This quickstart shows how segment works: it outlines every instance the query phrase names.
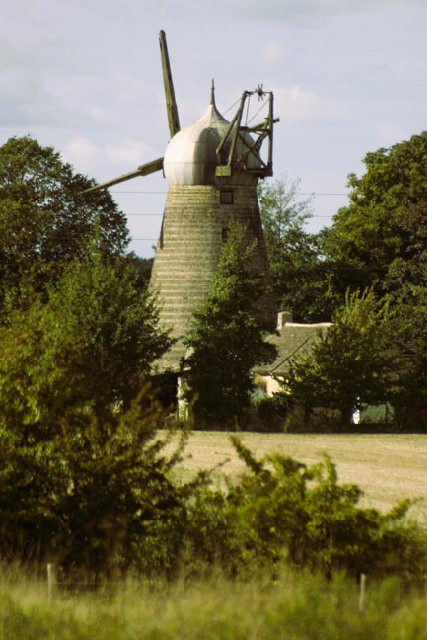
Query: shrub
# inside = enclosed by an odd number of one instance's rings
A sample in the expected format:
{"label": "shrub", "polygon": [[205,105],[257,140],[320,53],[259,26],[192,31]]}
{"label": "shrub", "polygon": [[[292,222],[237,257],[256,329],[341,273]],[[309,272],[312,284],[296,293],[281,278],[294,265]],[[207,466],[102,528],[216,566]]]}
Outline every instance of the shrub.
{"label": "shrub", "polygon": [[259,460],[234,436],[233,442],[241,459],[245,462],[248,469],[235,484],[228,482],[227,492],[222,499],[210,497],[211,512],[204,522],[205,534],[194,540],[195,552],[206,556],[206,541],[216,549],[216,560],[220,559],[223,567],[233,575],[249,575],[258,567],[264,566],[274,571],[284,562],[300,569],[306,568],[329,577],[343,570],[354,577],[366,572],[373,576],[399,575],[410,581],[424,576],[427,554],[426,535],[404,519],[411,501],[403,501],[387,514],[382,514],[374,509],[358,506],[362,493],[356,485],[338,484],[336,468],[327,455],[319,464],[307,466],[289,457],[277,454]]}
{"label": "shrub", "polygon": [[174,450],[166,455],[165,448],[173,432],[159,429],[164,424],[166,416],[149,385],[145,385],[126,412],[111,415],[109,422],[99,422],[95,414],[88,411],[68,425],[58,425],[58,434],[48,440],[23,442],[6,431],[0,432],[0,509],[2,516],[0,552],[4,558],[38,562],[53,560],[68,573],[85,572],[96,576],[113,574],[130,568],[141,569],[141,558],[152,551],[150,540],[156,539],[156,554],[150,566],[167,571],[176,554],[179,543],[179,523],[185,510],[185,489],[172,481],[171,471],[179,459],[185,436],[184,432]]}

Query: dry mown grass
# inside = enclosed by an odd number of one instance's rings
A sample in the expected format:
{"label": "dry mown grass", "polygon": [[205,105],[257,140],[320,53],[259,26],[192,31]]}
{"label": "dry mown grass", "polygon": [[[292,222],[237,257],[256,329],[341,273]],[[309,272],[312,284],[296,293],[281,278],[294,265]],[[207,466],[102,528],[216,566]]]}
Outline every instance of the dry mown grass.
{"label": "dry mown grass", "polygon": [[[363,506],[373,506],[383,511],[388,510],[400,500],[407,498],[422,498],[411,510],[411,516],[423,519],[427,518],[427,435],[397,435],[393,434],[377,435],[350,435],[276,434],[242,433],[241,437],[244,444],[258,457],[270,453],[277,452],[288,455],[302,462],[311,464],[319,461],[323,452],[327,452],[337,467],[340,482],[357,484],[365,493]],[[221,432],[201,432],[195,431],[190,436],[185,452],[184,469],[186,473],[222,465],[217,473],[236,475],[244,469],[244,465],[238,458],[227,433]]]}

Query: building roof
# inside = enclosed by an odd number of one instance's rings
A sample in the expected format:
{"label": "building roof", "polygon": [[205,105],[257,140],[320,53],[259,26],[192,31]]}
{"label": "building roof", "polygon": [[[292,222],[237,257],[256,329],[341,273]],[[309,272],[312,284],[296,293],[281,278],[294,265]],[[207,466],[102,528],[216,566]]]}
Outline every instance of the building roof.
{"label": "building roof", "polygon": [[272,363],[255,367],[254,371],[263,375],[283,376],[288,372],[290,364],[292,358],[309,354],[312,350],[313,343],[319,335],[325,331],[331,326],[330,322],[311,324],[302,324],[290,322],[286,322],[277,332],[269,337],[269,342],[275,346],[277,350],[277,357]]}

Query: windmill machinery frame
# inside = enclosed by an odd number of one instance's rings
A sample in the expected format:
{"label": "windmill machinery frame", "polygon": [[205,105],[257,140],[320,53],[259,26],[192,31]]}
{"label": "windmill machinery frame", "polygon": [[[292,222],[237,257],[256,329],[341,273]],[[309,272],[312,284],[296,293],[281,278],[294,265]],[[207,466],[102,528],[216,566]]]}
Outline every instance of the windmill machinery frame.
{"label": "windmill machinery frame", "polygon": [[[219,144],[217,149],[218,165],[216,169],[216,176],[230,176],[236,170],[243,170],[254,172],[261,178],[273,176],[273,125],[280,120],[273,115],[273,91],[265,92],[260,84],[253,92],[245,90],[242,94],[238,109],[230,123],[228,129]],[[180,121],[173,80],[166,35],[162,29],[159,34],[159,38],[168,123],[171,139],[181,130]],[[142,177],[163,170],[164,166],[164,155],[144,164],[129,172],[87,189],[82,193],[89,193],[108,188],[137,177]],[[268,115],[263,121],[252,126],[241,125],[248,100],[254,94],[260,99],[268,98]],[[261,164],[256,170],[247,167],[247,156],[257,154]],[[268,140],[267,160],[263,161],[259,155],[264,139]],[[243,133],[250,134],[256,138],[250,143]],[[237,142],[241,142],[239,154]]]}

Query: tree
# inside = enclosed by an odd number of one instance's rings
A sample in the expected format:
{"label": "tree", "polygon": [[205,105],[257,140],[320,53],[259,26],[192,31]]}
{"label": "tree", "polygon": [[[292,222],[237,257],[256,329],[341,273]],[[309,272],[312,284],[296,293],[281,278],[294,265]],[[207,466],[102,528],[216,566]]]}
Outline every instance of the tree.
{"label": "tree", "polygon": [[426,408],[426,381],[424,373],[426,360],[425,305],[427,250],[427,184],[425,179],[427,168],[427,130],[387,149],[382,148],[365,156],[366,173],[361,177],[349,175],[350,204],[337,212],[330,230],[324,234],[324,249],[331,266],[331,285],[338,299],[348,287],[352,290],[374,286],[379,295],[388,295],[395,310],[394,326],[395,344],[401,354],[399,369],[399,382],[394,399],[398,420],[402,426],[417,423],[417,416]]}
{"label": "tree", "polygon": [[58,424],[57,429],[48,436],[38,437],[33,429],[27,438],[17,424],[13,432],[0,427],[0,511],[2,522],[0,549],[2,559],[38,563],[52,560],[68,573],[82,573],[86,578],[108,576],[132,567],[152,574],[167,573],[174,564],[180,549],[179,524],[185,516],[185,487],[175,484],[171,472],[180,458],[185,439],[183,432],[167,451],[173,432],[164,430],[166,415],[149,386],[144,386],[140,391],[128,410],[111,415],[100,424],[91,412],[75,413],[72,420]]}
{"label": "tree", "polygon": [[395,327],[395,338],[401,355],[399,365],[399,377],[393,400],[397,422],[401,427],[408,429],[427,430],[427,265],[423,260],[416,265],[404,265],[402,273],[397,273],[399,265],[395,265],[394,282],[402,277],[410,268],[410,275],[407,280],[402,280],[400,289],[395,292],[395,299],[396,315],[394,323]]}
{"label": "tree", "polygon": [[254,243],[248,242],[243,226],[235,225],[230,228],[227,242],[223,247],[217,271],[207,301],[194,312],[193,326],[185,341],[191,353],[185,363],[189,370],[187,380],[189,391],[188,395],[194,400],[195,417],[199,424],[219,424],[224,428],[241,418],[243,412],[249,403],[249,393],[253,386],[251,370],[256,363],[268,363],[274,358],[275,348],[265,342],[266,332],[260,316],[260,303],[265,282],[264,276],[253,268]]}
{"label": "tree", "polygon": [[168,439],[167,432],[158,437],[158,430],[165,425],[166,413],[160,406],[146,380],[153,360],[162,355],[169,345],[168,336],[159,329],[156,304],[152,296],[136,286],[138,276],[126,259],[108,257],[94,247],[83,262],[75,260],[66,266],[56,287],[50,286],[46,303],[40,296],[11,311],[7,323],[0,330],[0,511],[3,525],[0,546],[2,557],[42,560],[50,556],[69,568],[75,565],[97,572],[124,566],[138,555],[133,547],[144,547],[139,537],[144,533],[152,536],[167,523],[173,528],[172,521],[180,507],[180,495],[168,475],[179,454],[165,455],[162,451]]}
{"label": "tree", "polygon": [[76,260],[67,265],[56,287],[50,286],[47,304],[37,298],[30,305],[27,300],[22,307],[11,311],[6,325],[0,330],[0,420],[7,429],[24,425],[29,429],[43,429],[50,433],[68,416],[90,409],[100,421],[110,417],[118,403],[127,407],[141,385],[141,377],[148,374],[152,363],[167,350],[169,343],[166,333],[159,329],[156,302],[148,291],[141,291],[137,284],[137,274],[125,259],[105,257],[99,249],[93,248],[92,253],[84,262]]}
{"label": "tree", "polygon": [[328,258],[334,264],[333,275],[334,287],[342,296],[347,287],[362,289],[375,284],[381,293],[390,290],[389,275],[397,262],[402,268],[402,263],[414,263],[420,252],[425,254],[425,240],[427,236],[427,184],[425,178],[427,167],[427,131],[412,137],[407,141],[366,154],[364,161],[366,168],[365,174],[360,178],[351,173],[348,180],[350,204],[337,212],[329,232],[325,234],[323,248]]}
{"label": "tree", "polygon": [[327,298],[327,289],[326,266],[321,256],[318,236],[305,232],[305,225],[312,215],[310,199],[300,200],[297,194],[299,182],[295,181],[288,186],[286,176],[269,183],[262,183],[259,189],[260,210],[274,291],[279,307],[291,311],[296,321],[320,321],[329,318],[331,313]]}
{"label": "tree", "polygon": [[320,407],[340,411],[340,424],[345,428],[350,422],[352,411],[362,403],[379,404],[391,400],[398,369],[395,348],[395,339],[391,313],[387,299],[378,300],[371,289],[362,293],[358,291],[347,294],[345,303],[335,314],[333,323],[327,332],[319,335],[309,355],[293,360],[287,384],[293,399],[304,408],[308,418],[313,409]]}
{"label": "tree", "polygon": [[29,280],[40,289],[44,289],[45,285],[59,276],[64,264],[76,257],[82,258],[87,248],[87,238],[93,236],[96,230],[99,244],[103,251],[111,255],[121,255],[129,242],[125,216],[120,212],[107,191],[85,194],[81,193],[95,182],[75,172],[69,164],[62,162],[60,155],[51,147],[42,147],[32,137],[14,138],[0,147],[0,304],[6,291],[19,285],[24,280]]}

